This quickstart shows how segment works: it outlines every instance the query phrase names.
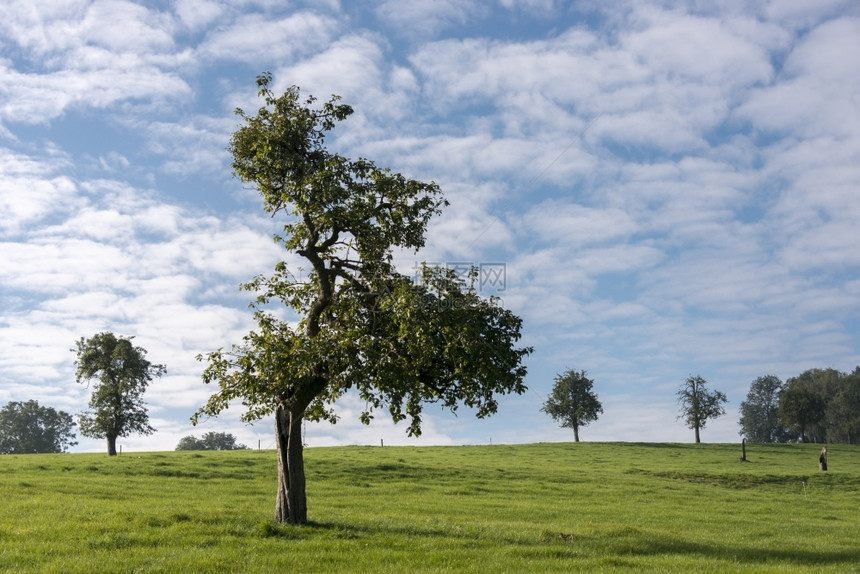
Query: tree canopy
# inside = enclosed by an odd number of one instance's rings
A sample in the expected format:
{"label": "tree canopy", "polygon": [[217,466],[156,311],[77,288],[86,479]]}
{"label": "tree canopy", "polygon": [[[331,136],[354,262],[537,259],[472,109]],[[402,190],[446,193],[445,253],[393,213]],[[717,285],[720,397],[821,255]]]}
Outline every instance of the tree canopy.
{"label": "tree canopy", "polygon": [[751,384],[745,401],[741,402],[740,406],[741,418],[739,422],[741,427],[740,434],[748,441],[761,443],[784,442],[789,439],[790,433],[780,419],[778,410],[780,397],[783,389],[783,382],[776,375],[766,375],[755,379]]}
{"label": "tree canopy", "polygon": [[65,452],[68,447],[76,445],[74,429],[75,424],[71,415],[63,411],[58,411],[51,407],[41,406],[34,399],[24,402],[8,402],[0,412],[0,454],[56,453]]}
{"label": "tree canopy", "polygon": [[826,438],[828,442],[843,442],[855,445],[860,439],[860,367],[856,367],[853,373],[841,377],[838,385],[830,400],[826,403],[825,416],[829,424]]}
{"label": "tree canopy", "polygon": [[677,391],[678,402],[680,407],[679,419],[683,419],[689,428],[695,430],[695,443],[700,443],[700,430],[705,428],[707,421],[725,414],[723,406],[727,401],[726,395],[719,391],[708,392],[707,387],[707,381],[699,375],[694,376],[690,375],[682,384]]}
{"label": "tree canopy", "polygon": [[[393,263],[394,249],[416,251],[424,246],[428,222],[447,204],[438,185],[404,177],[363,158],[349,159],[325,148],[325,135],[353,112],[335,96],[320,106],[313,97],[303,98],[295,85],[278,97],[271,89],[272,77],[266,73],[256,80],[264,105],[252,116],[236,110],[243,122],[230,141],[234,174],[259,189],[266,213],[284,218],[283,233],[274,238],[290,253],[302,258],[308,267],[304,271],[279,262],[271,275],[257,277],[244,286],[257,294],[255,316],[257,327],[237,345],[205,355],[204,383],[216,383],[219,388],[195,416],[216,415],[236,399],[243,401],[246,421],[274,413],[279,457],[279,476],[275,520],[299,523],[307,522],[301,430],[302,420],[337,421],[333,403],[350,390],[368,405],[359,417],[366,423],[382,408],[396,421],[408,420],[407,433],[419,435],[424,403],[437,403],[454,411],[463,403],[481,417],[497,412],[497,394],[525,392],[523,359],[532,349],[517,347],[522,321],[493,298],[487,299],[449,269],[425,266],[417,281],[398,272]],[[300,317],[297,323],[286,322],[271,306],[279,302]]]}
{"label": "tree canopy", "polygon": [[556,376],[552,392],[547,399],[541,410],[550,416],[564,428],[573,429],[575,442],[579,442],[579,428],[597,420],[599,414],[603,413],[603,408],[597,397],[592,391],[594,381],[587,377],[586,371],[568,370]]}
{"label": "tree canopy", "polygon": [[[780,414],[785,424],[803,441],[826,442],[828,434],[833,434],[834,427],[827,419],[827,408],[834,400],[842,386],[844,374],[833,368],[820,369],[812,368],[786,380],[783,395],[785,405],[780,404]],[[790,395],[786,398],[785,393],[790,391]]]}
{"label": "tree canopy", "polygon": [[782,393],[779,404],[779,414],[782,421],[792,429],[802,442],[810,441],[809,432],[811,428],[820,424],[825,417],[826,402],[821,394],[810,388],[800,385],[794,385],[789,387]]}
{"label": "tree canopy", "polygon": [[757,378],[750,387],[747,400],[741,403],[740,434],[750,440],[762,442],[796,440],[807,442],[845,443],[854,444],[860,439],[860,366],[851,373],[845,373],[832,368],[812,368],[786,380],[784,384],[773,374]]}
{"label": "tree canopy", "polygon": [[243,450],[248,448],[246,445],[237,443],[237,438],[230,433],[218,432],[207,432],[202,435],[202,438],[198,438],[192,435],[185,436],[180,440],[175,449],[176,451],[185,450]]}
{"label": "tree canopy", "polygon": [[166,366],[150,363],[145,357],[145,349],[133,346],[131,338],[119,337],[110,332],[104,332],[87,339],[82,337],[76,344],[76,382],[81,383],[92,383],[93,387],[88,411],[81,413],[79,419],[81,434],[93,438],[106,438],[108,455],[116,455],[116,439],[134,434],[151,434],[155,430],[150,426],[147,409],[141,397],[154,376],[160,378],[166,371]]}

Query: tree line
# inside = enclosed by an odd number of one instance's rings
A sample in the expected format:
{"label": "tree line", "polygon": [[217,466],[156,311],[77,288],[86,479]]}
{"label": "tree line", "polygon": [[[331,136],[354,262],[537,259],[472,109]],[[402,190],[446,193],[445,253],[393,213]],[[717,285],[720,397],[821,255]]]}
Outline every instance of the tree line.
{"label": "tree line", "polygon": [[782,442],[795,441],[819,443],[841,443],[856,444],[860,438],[860,366],[851,373],[844,373],[832,368],[821,369],[813,368],[783,382],[776,375],[766,375],[753,380],[745,401],[740,404],[740,435],[752,442]]}
{"label": "tree line", "polygon": [[[832,368],[823,369],[813,368],[785,381],[774,375],[760,376],[752,382],[745,400],[740,405],[739,433],[746,441],[763,443],[786,442],[840,443],[856,444],[860,439],[860,366],[851,373],[844,373]],[[541,410],[559,422],[561,427],[573,429],[575,442],[579,442],[579,429],[596,420],[604,410],[592,388],[594,383],[584,371],[568,370],[556,376],[552,391]],[[700,432],[708,421],[725,414],[726,395],[718,390],[709,391],[707,381],[699,375],[691,375],[679,387],[676,393],[680,412],[679,417],[695,434],[695,442],[700,443]]]}
{"label": "tree line", "polygon": [[246,450],[250,448],[243,444],[238,444],[235,436],[229,433],[217,432],[205,432],[200,439],[193,435],[186,436],[181,439],[175,449],[176,451],[189,450]]}

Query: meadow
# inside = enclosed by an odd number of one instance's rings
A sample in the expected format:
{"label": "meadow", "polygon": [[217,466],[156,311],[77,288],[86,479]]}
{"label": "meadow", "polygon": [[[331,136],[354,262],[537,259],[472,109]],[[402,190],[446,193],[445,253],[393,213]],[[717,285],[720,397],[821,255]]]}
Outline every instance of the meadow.
{"label": "meadow", "polygon": [[305,450],[310,524],[301,527],[273,523],[276,467],[274,451],[127,453],[109,458],[103,454],[0,455],[0,571],[45,573],[144,572],[517,572],[810,572],[860,572],[860,446],[834,445],[829,448],[830,471],[819,472],[816,458],[821,445],[747,445],[747,462],[740,461],[740,445],[708,444],[555,443],[547,444],[440,447],[357,447],[313,448]]}

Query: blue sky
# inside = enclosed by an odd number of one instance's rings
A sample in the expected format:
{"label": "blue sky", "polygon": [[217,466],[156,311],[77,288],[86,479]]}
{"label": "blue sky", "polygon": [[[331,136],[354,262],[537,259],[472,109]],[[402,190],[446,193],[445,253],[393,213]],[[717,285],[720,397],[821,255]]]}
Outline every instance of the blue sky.
{"label": "blue sky", "polygon": [[[452,205],[431,225],[425,250],[396,256],[404,273],[420,261],[483,265],[490,274],[482,288],[524,319],[525,344],[532,345],[526,395],[503,398],[497,416],[479,421],[465,408],[455,415],[428,406],[423,438],[416,440],[381,415],[368,428],[357,423],[358,399],[345,396],[338,425],[307,424],[307,444],[474,444],[572,440],[572,435],[539,411],[556,374],[568,368],[588,371],[606,413],[580,433],[583,440],[691,442],[694,434],[678,421],[674,391],[689,374],[700,374],[729,397],[728,413],[701,432],[704,442],[738,442],[737,410],[754,378],[770,373],[785,379],[815,366],[850,371],[860,364],[860,7],[856,0],[744,2],[477,0],[366,1],[184,0],[6,0],[0,8],[0,404],[31,399],[74,414],[86,409],[88,390],[74,382],[74,341],[106,330],[132,337],[169,371],[145,394],[156,435],[120,439],[125,450],[172,450],[182,435],[232,431],[245,444],[273,446],[271,421],[242,425],[240,405],[194,429],[188,418],[209,396],[195,355],[237,342],[253,325],[247,296],[236,287],[286,257],[270,239],[279,223],[264,215],[255,192],[231,176],[226,145],[238,122],[233,109],[257,110],[254,79],[271,70],[279,91],[292,84],[322,99],[337,93],[357,112],[336,130],[328,145],[344,155],[368,157],[408,176],[438,182]],[[104,450],[102,442],[81,438],[77,450]]]}

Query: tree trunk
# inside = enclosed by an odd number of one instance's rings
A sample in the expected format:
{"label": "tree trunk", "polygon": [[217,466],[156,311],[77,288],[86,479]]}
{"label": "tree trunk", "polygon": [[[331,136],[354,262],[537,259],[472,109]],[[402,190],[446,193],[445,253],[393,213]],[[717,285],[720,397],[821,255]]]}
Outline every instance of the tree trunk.
{"label": "tree trunk", "polygon": [[573,427],[575,442],[579,442],[578,426],[573,426]]}
{"label": "tree trunk", "polygon": [[302,412],[296,412],[281,405],[277,409],[275,414],[277,451],[278,457],[278,489],[275,513],[275,521],[293,524],[307,524],[305,477],[303,462],[303,448],[301,432]]}
{"label": "tree trunk", "polygon": [[694,428],[695,434],[695,443],[700,443],[700,430],[698,425],[697,424]]}
{"label": "tree trunk", "polygon": [[117,456],[116,443],[116,436],[107,436],[107,444],[108,456]]}

